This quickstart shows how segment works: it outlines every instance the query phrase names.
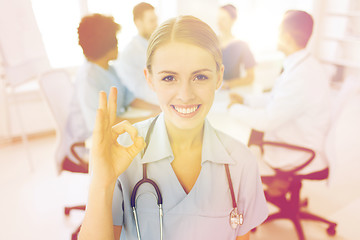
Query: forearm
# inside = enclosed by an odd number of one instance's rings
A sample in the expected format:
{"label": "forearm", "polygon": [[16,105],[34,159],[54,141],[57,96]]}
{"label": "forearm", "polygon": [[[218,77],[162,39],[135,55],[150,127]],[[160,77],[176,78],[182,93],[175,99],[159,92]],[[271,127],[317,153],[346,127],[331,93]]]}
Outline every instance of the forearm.
{"label": "forearm", "polygon": [[278,125],[276,120],[269,116],[269,115],[266,110],[267,109],[255,109],[239,104],[234,104],[229,108],[229,113],[234,117],[238,119],[243,123],[250,127],[255,129],[259,131],[265,131],[263,132],[269,131]]}
{"label": "forearm", "polygon": [[247,76],[240,78],[236,78],[229,80],[228,79],[228,84],[229,88],[233,88],[237,87],[244,86],[252,84],[254,79]]}
{"label": "forearm", "polygon": [[159,106],[155,105],[138,98],[135,98],[133,102],[131,102],[130,106],[136,108],[146,109],[154,112],[159,111],[160,113],[160,109]]}
{"label": "forearm", "polygon": [[90,185],[88,203],[86,208],[85,215],[81,228],[79,235],[79,240],[104,239],[113,240],[114,238],[113,222],[112,217],[112,204],[113,194],[115,183],[105,188],[97,186],[94,180]]}

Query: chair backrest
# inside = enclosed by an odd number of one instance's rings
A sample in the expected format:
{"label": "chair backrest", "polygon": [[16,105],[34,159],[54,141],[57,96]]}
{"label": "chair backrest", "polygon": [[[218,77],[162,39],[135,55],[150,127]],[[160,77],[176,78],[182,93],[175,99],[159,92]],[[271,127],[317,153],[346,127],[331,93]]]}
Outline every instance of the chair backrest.
{"label": "chair backrest", "polygon": [[331,114],[331,122],[329,130],[325,141],[325,145],[324,150],[329,166],[330,171],[329,174],[329,185],[332,186],[336,185],[338,180],[339,170],[339,161],[342,156],[339,156],[337,149],[337,143],[336,139],[338,134],[339,120],[342,115],[344,109],[349,100],[360,91],[360,78],[354,75],[345,78],[340,89],[336,92],[336,96],[333,98]]}
{"label": "chair backrest", "polygon": [[64,70],[52,70],[41,75],[39,79],[39,84],[43,94],[50,109],[56,124],[57,130],[57,139],[56,160],[57,166],[59,173],[61,170],[61,165],[62,161],[66,154],[67,150],[66,151],[67,146],[64,141],[66,124],[69,112],[69,107],[74,91],[74,87],[69,74]]}

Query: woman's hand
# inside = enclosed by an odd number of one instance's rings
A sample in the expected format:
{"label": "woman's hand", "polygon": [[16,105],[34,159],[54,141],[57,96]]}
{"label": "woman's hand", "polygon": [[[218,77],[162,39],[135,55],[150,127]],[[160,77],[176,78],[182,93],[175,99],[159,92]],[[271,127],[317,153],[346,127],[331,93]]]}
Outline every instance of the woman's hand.
{"label": "woman's hand", "polygon": [[229,90],[230,88],[230,86],[229,81],[223,81],[221,88],[223,90]]}
{"label": "woman's hand", "polygon": [[234,93],[230,93],[229,95],[230,99],[230,102],[227,108],[229,109],[233,104],[243,104],[244,100],[242,96],[238,94]]}
{"label": "woman's hand", "polygon": [[[90,171],[94,183],[101,187],[106,187],[114,184],[118,176],[126,170],[134,158],[145,146],[144,139],[138,135],[137,129],[134,127],[126,120],[113,126],[116,120],[117,98],[117,89],[113,86],[110,91],[108,103],[107,100],[106,92],[100,92],[99,97],[99,108],[97,112],[94,130],[92,140],[93,138],[90,160]],[[131,137],[133,144],[128,147],[124,147],[117,142],[117,137],[121,134],[127,132]]]}

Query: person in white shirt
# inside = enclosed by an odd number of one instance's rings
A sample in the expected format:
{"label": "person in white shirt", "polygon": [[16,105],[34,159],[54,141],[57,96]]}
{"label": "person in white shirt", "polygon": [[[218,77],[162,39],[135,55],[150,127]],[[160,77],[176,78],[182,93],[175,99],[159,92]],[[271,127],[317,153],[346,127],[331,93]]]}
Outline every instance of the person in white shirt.
{"label": "person in white shirt", "polygon": [[149,87],[144,77],[144,71],[146,60],[146,52],[149,38],[157,26],[157,17],[153,6],[142,1],[133,8],[133,19],[138,32],[126,46],[120,54],[118,60],[114,64],[116,70],[128,89],[134,93],[135,97],[153,104],[158,104],[156,95]]}
{"label": "person in white shirt", "polygon": [[[268,141],[284,142],[309,148],[316,152],[316,158],[300,172],[307,173],[327,168],[327,163],[323,154],[323,146],[330,119],[330,102],[329,91],[330,78],[320,62],[312,56],[306,48],[308,42],[312,34],[313,26],[313,17],[304,11],[290,10],[285,13],[280,29],[277,49],[281,51],[287,56],[283,65],[283,70],[270,93],[257,96],[242,96],[235,94],[230,94],[231,102],[228,110],[241,121],[256,130],[264,132],[264,139]],[[272,166],[285,170],[303,164],[308,158],[307,153],[271,147],[266,147],[263,159]],[[262,175],[267,175],[267,172],[262,172]]]}

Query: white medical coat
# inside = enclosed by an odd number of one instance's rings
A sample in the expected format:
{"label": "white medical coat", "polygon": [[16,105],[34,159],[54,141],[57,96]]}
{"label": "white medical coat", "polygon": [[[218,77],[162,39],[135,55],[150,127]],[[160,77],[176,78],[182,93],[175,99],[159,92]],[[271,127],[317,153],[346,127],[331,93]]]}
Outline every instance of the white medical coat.
{"label": "white medical coat", "polygon": [[[330,78],[323,66],[312,56],[305,50],[301,50],[287,57],[284,62],[284,70],[277,80],[274,87],[270,93],[259,96],[245,96],[244,105],[236,104],[231,107],[229,111],[242,122],[254,129],[265,132],[264,139],[271,141],[284,142],[310,148],[316,152],[316,156],[312,163],[302,170],[301,173],[306,173],[321,170],[328,165],[323,152],[324,146],[324,141],[329,127],[330,115]],[[309,154],[275,147],[265,147],[264,159],[269,162],[272,166],[279,168],[286,169],[299,165],[308,159]]]}

